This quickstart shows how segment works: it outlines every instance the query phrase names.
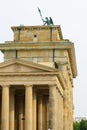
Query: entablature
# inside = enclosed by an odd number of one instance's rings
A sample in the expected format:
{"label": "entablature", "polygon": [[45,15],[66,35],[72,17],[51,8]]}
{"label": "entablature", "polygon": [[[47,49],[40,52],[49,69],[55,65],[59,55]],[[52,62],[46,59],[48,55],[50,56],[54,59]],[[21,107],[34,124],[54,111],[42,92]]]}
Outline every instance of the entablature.
{"label": "entablature", "polygon": [[31,51],[36,50],[34,51],[43,50],[48,50],[46,51],[52,50],[54,54],[55,50],[59,51],[58,50],[62,51],[60,50],[67,50],[69,58],[72,71],[73,77],[75,78],[77,74],[77,69],[76,65],[75,52],[73,43],[65,41],[61,41],[59,42],[41,42],[36,44],[32,43],[20,43],[22,42],[18,43],[10,43],[6,44],[8,43],[4,44],[0,44],[0,50],[3,52],[10,51],[14,51],[12,50],[17,51],[27,50],[25,51],[33,50]]}

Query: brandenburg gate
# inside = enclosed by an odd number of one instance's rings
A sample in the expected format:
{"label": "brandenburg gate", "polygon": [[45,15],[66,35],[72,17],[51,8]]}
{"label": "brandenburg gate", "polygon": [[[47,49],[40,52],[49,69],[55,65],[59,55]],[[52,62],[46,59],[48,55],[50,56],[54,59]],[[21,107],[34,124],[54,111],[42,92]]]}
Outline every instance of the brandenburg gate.
{"label": "brandenburg gate", "polygon": [[10,28],[13,30],[13,41],[6,41],[0,44],[0,49],[4,56],[4,62],[0,63],[0,130],[73,130],[73,111],[74,107],[73,102],[73,78],[77,77],[77,72],[75,54],[74,44],[70,41],[63,38],[62,34],[61,27],[56,25],[50,26],[14,26]]}

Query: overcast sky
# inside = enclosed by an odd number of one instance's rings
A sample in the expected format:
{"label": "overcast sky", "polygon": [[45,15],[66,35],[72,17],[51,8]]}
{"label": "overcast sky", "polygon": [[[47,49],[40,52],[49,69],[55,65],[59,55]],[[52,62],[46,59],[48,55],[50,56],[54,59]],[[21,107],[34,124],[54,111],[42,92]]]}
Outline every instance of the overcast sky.
{"label": "overcast sky", "polygon": [[[62,30],[63,36],[64,39],[68,39],[73,42],[74,42],[76,54],[76,58],[78,71],[78,75],[76,79],[74,79],[74,107],[75,105],[74,116],[76,116],[87,117],[87,72],[87,68],[86,70],[87,64],[87,57],[86,59],[87,53],[87,14],[86,16],[87,10],[87,0],[0,0],[0,43],[4,43],[4,41],[9,41],[13,40],[13,33],[11,29],[9,28],[12,26],[18,26],[21,24],[26,25],[24,26],[36,25],[40,25],[44,24],[42,22],[39,14],[37,8],[38,6],[41,10],[42,14],[45,19],[46,15],[47,17],[51,16],[53,20],[55,25],[60,25]],[[0,61],[2,61],[2,53],[0,56]]]}

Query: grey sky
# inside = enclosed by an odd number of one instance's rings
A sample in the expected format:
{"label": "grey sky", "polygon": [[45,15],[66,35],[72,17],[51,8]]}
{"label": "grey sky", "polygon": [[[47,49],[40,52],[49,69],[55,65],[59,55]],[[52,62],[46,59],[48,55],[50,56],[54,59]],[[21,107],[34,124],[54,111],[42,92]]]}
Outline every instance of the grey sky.
{"label": "grey sky", "polygon": [[[75,46],[76,54],[77,66],[78,72],[78,76],[75,80],[74,78],[74,94],[75,116],[86,116],[87,118],[87,101],[86,103],[87,95],[87,68],[86,70],[87,64],[87,58],[86,60],[87,52],[87,45],[86,41],[87,37],[87,14],[86,16],[87,8],[87,0],[42,0],[0,0],[0,43],[4,43],[4,41],[8,41],[13,40],[13,33],[10,28],[12,26],[18,26],[21,24],[26,25],[24,26],[35,25],[41,25],[43,24],[39,15],[37,8],[38,7],[41,9],[43,17],[47,17],[51,16],[53,20],[55,25],[60,25],[61,27],[64,39],[68,39],[73,42],[74,42]],[[2,62],[2,55],[0,55],[0,59]]]}

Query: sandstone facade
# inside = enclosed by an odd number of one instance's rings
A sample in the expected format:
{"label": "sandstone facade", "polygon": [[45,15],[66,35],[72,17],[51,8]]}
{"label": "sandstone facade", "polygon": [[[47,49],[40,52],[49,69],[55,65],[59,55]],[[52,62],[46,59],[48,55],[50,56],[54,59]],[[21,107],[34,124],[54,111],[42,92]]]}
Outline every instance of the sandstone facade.
{"label": "sandstone facade", "polygon": [[62,34],[60,26],[15,26],[11,27],[13,31],[14,35],[14,41],[7,41],[3,44],[0,44],[0,49],[4,55],[4,62],[0,64],[0,130],[57,130],[73,130],[73,108],[74,110],[73,103],[73,78],[77,77],[77,72],[75,56],[74,44],[68,40],[64,40]]}

